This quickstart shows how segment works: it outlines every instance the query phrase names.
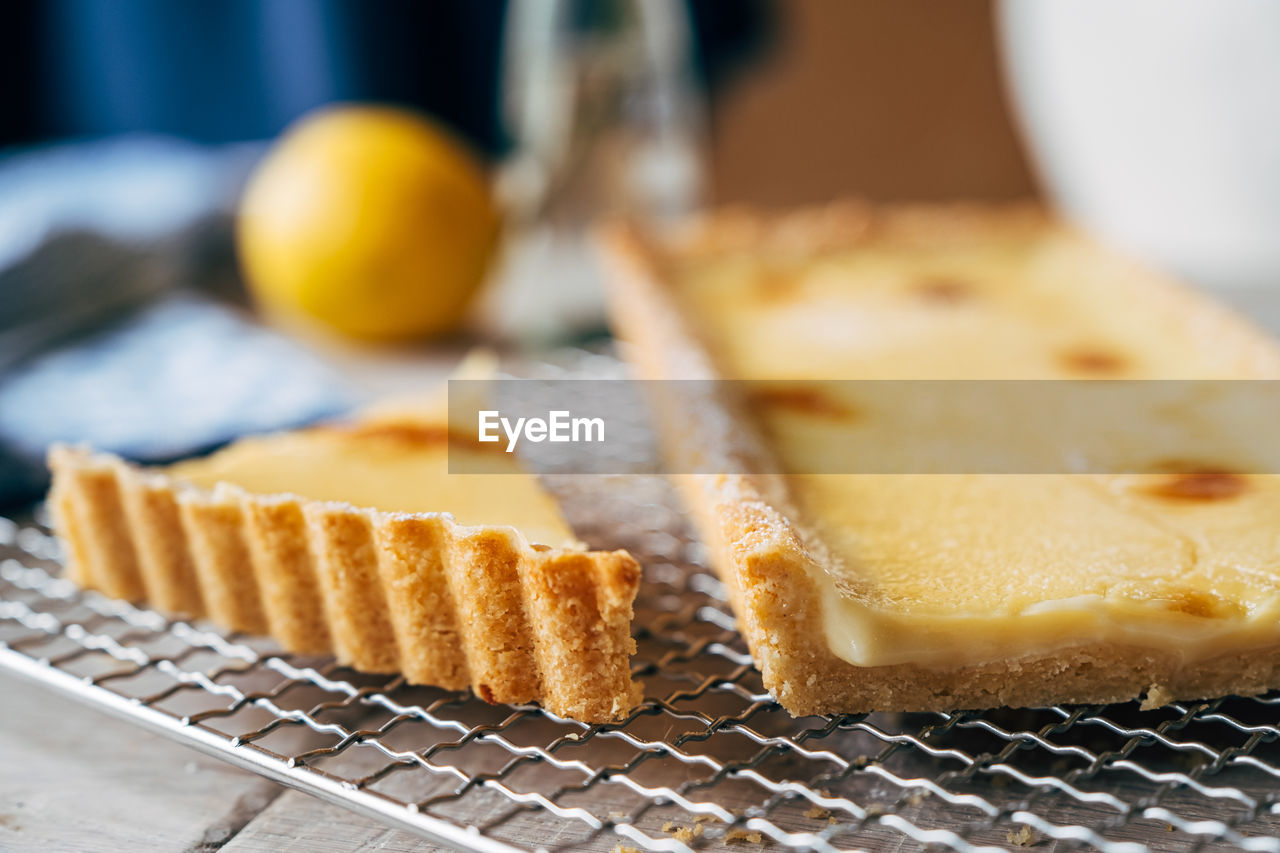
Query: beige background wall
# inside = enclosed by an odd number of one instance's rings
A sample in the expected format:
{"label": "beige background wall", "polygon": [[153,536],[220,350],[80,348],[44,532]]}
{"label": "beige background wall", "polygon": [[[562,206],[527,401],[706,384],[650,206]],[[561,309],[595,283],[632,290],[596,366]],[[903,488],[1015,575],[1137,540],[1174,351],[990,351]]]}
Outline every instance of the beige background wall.
{"label": "beige background wall", "polygon": [[780,205],[855,194],[876,199],[953,198],[1011,198],[1034,193],[1033,180],[1005,104],[988,0],[779,0],[780,29],[770,53],[736,80],[712,109],[712,181],[715,200]]}

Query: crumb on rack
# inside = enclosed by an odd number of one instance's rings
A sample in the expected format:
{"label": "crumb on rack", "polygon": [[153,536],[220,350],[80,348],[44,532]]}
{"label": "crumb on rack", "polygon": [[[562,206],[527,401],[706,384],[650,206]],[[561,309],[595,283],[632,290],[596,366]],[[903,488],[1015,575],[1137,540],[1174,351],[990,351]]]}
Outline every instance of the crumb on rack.
{"label": "crumb on rack", "polygon": [[812,819],[827,819],[831,814],[830,810],[817,806],[813,806],[804,813],[804,817]]}
{"label": "crumb on rack", "polygon": [[673,835],[676,840],[686,844],[691,843],[694,839],[703,834],[705,828],[700,824],[696,824],[691,827],[677,827]]}
{"label": "crumb on rack", "polygon": [[1030,827],[1023,824],[1016,832],[1011,830],[1006,833],[1006,838],[1009,843],[1019,847],[1031,847],[1035,842],[1035,836]]}
{"label": "crumb on rack", "polygon": [[906,798],[907,803],[913,806],[919,806],[929,795],[929,791],[915,791]]}
{"label": "crumb on rack", "polygon": [[577,741],[581,740],[581,734],[577,732],[570,732],[564,735],[565,739],[572,741]]}
{"label": "crumb on rack", "polygon": [[724,842],[731,843],[741,841],[745,841],[752,844],[760,844],[764,841],[761,833],[738,828],[732,828],[724,836]]}
{"label": "crumb on rack", "polygon": [[705,829],[700,821],[696,821],[692,827],[684,826],[677,824],[673,821],[666,821],[662,827],[662,831],[671,835],[677,840],[683,843],[688,844],[698,837],[702,835]]}
{"label": "crumb on rack", "polygon": [[611,853],[641,853],[640,849],[633,847],[619,844],[612,849]]}
{"label": "crumb on rack", "polygon": [[715,822],[720,823],[721,819],[714,815],[699,814],[694,817],[695,823]]}
{"label": "crumb on rack", "polygon": [[1145,697],[1138,708],[1142,711],[1148,711],[1157,709],[1166,705],[1173,701],[1174,697],[1172,693],[1159,684],[1151,684]]}

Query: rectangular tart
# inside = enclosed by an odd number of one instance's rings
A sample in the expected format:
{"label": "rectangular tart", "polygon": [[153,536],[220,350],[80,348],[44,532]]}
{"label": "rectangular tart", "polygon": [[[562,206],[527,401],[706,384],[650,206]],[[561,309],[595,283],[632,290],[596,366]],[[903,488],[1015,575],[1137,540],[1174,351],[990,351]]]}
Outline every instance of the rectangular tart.
{"label": "rectangular tart", "polygon": [[[852,203],[774,215],[726,211],[659,235],[620,223],[602,232],[613,325],[639,378],[732,380],[707,412],[691,413],[659,400],[659,419],[673,470],[678,484],[713,557],[767,689],[793,714],[935,710],[1131,700],[1145,693],[1161,701],[1263,691],[1280,685],[1280,476],[1210,471],[1157,474],[812,474],[824,437],[823,420],[840,414],[811,391],[779,393],[777,383],[792,380],[885,379],[1280,379],[1280,347],[1217,303],[1113,254],[1028,206],[955,205],[878,208]],[[736,389],[768,379],[771,392],[755,396]]]}
{"label": "rectangular tart", "polygon": [[451,427],[441,400],[420,410],[394,405],[346,422],[244,439],[213,455],[163,468],[139,468],[109,454],[57,445],[48,456],[53,475],[50,506],[68,554],[68,577],[84,587],[186,617],[205,617],[234,631],[273,635],[287,651],[329,655],[364,672],[403,673],[409,682],[458,689],[469,688],[488,702],[540,702],[551,712],[588,721],[606,721],[624,715],[640,698],[630,673],[632,603],[640,581],[639,567],[626,551],[589,551],[576,541],[550,495],[509,456],[463,440],[454,441],[452,452],[484,454],[474,467],[494,472],[473,476],[449,473]]}

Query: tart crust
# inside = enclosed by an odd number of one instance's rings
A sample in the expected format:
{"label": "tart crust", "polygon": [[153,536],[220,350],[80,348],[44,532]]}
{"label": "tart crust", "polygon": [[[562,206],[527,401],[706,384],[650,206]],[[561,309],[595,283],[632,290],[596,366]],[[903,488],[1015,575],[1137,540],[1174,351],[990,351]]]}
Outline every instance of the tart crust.
{"label": "tart crust", "polygon": [[[1163,702],[1229,694],[1257,694],[1280,685],[1280,645],[1185,664],[1178,652],[1098,642],[988,663],[940,668],[909,664],[857,666],[836,656],[827,645],[818,590],[811,578],[833,559],[818,536],[805,528],[769,458],[769,450],[736,399],[723,398],[707,402],[708,410],[692,411],[687,401],[655,400],[664,449],[676,471],[713,470],[718,474],[680,474],[673,477],[706,543],[767,688],[791,714],[934,711],[1009,706],[1129,701],[1148,693]],[[699,336],[697,320],[678,304],[674,267],[679,262],[724,252],[768,251],[794,258],[861,246],[899,248],[958,240],[1031,236],[1052,229],[1085,243],[1033,206],[965,204],[880,208],[851,201],[778,215],[725,209],[658,236],[628,223],[610,223],[599,232],[613,327],[625,344],[624,353],[640,379],[720,379],[723,374]],[[1121,269],[1130,293],[1157,324],[1208,346],[1222,342],[1223,369],[1236,375],[1273,378],[1280,375],[1280,352],[1271,339],[1220,305],[1088,244],[1100,263]]]}
{"label": "tart crust", "polygon": [[290,652],[335,655],[340,662],[368,672],[402,672],[410,683],[471,690],[488,702],[539,702],[552,713],[594,723],[619,718],[640,700],[630,673],[632,603],[639,587],[640,567],[626,551],[592,552],[530,544],[514,527],[460,525],[447,513],[392,513],[286,495],[258,495],[224,482],[205,490],[158,471],[135,467],[112,455],[57,445],[48,454],[53,477],[50,505],[57,529],[67,545],[68,576],[80,586],[184,616],[209,619],[231,630],[272,635]]}

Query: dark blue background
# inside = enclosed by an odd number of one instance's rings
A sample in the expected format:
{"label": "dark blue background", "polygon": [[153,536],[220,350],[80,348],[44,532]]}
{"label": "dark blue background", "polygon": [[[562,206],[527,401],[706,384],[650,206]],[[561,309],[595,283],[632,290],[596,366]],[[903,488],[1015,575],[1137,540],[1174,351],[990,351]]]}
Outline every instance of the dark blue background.
{"label": "dark blue background", "polygon": [[[502,29],[507,0],[7,0],[0,11],[0,145],[63,137],[97,136],[128,131],[162,132],[204,142],[267,138],[301,113],[321,103],[352,98],[410,104],[435,114],[487,153],[501,153],[504,142],[497,111]],[[758,45],[767,27],[765,0],[690,0],[700,71],[710,85]],[[579,0],[581,17],[588,18],[603,6]]]}

